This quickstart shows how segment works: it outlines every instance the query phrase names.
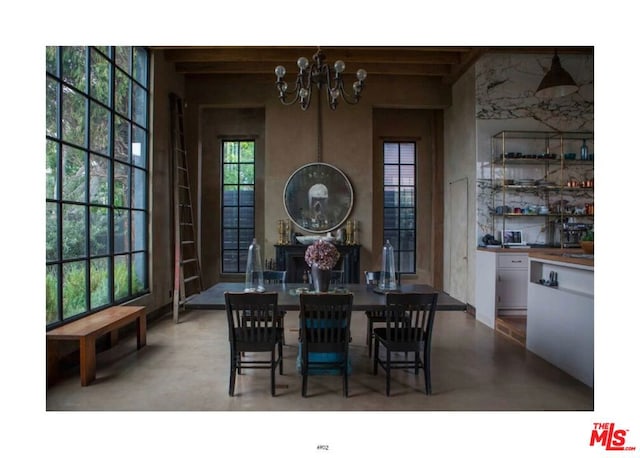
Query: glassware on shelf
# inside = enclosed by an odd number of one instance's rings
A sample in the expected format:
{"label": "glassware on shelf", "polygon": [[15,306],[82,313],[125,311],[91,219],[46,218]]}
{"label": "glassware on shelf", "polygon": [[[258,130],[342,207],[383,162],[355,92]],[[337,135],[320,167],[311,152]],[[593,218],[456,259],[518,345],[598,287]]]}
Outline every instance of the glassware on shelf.
{"label": "glassware on shelf", "polygon": [[583,139],[583,142],[580,151],[580,159],[583,160],[588,160],[589,158],[588,147],[586,143],[586,139]]}
{"label": "glassware on shelf", "polygon": [[261,259],[260,247],[255,238],[254,238],[248,250],[247,261],[245,275],[245,285],[244,292],[265,292],[263,270]]}

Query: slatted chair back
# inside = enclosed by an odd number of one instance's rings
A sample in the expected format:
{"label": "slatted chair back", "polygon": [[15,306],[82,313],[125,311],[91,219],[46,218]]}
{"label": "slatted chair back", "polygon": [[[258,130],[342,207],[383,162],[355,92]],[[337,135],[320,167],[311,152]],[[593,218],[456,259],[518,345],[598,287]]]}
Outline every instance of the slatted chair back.
{"label": "slatted chair back", "polygon": [[331,270],[330,284],[343,284],[344,282],[344,272],[340,270]]}
{"label": "slatted chair back", "polygon": [[353,296],[350,292],[345,294],[300,294],[300,330],[302,349],[303,354],[307,352],[330,353],[347,351],[350,338],[350,329],[352,310]]}
{"label": "slatted chair back", "polygon": [[265,283],[274,284],[286,283],[286,271],[267,270],[263,272],[263,279]]}
{"label": "slatted chair back", "polygon": [[317,369],[324,371],[328,369],[338,370],[342,375],[343,381],[343,396],[348,397],[348,382],[350,367],[349,351],[350,331],[353,297],[351,293],[345,294],[300,294],[300,352],[302,383],[302,395],[307,397],[308,374]]}
{"label": "slatted chair back", "polygon": [[391,351],[410,351],[423,344],[429,347],[436,313],[437,293],[400,293],[388,292],[386,296],[386,303],[385,312],[387,333],[386,340]]}
{"label": "slatted chair back", "polygon": [[278,296],[277,292],[269,293],[237,292],[225,292],[225,302],[230,341],[235,350],[244,352],[255,351],[269,351],[273,348],[279,336],[277,323],[278,311]]}
{"label": "slatted chair back", "polygon": [[[374,323],[383,323],[386,321],[386,317],[384,309],[367,311],[366,310],[365,315],[367,319],[367,325],[366,340],[369,356],[371,356]],[[364,275],[365,283],[368,288],[374,288],[378,286],[381,272],[379,271],[364,271]],[[400,273],[396,271],[396,283],[399,288],[400,285]]]}

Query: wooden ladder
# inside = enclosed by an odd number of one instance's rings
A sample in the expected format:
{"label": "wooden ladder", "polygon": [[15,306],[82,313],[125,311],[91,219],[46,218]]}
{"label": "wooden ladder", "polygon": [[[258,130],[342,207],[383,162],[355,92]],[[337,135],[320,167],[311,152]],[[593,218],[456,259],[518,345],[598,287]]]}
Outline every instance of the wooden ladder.
{"label": "wooden ladder", "polygon": [[170,94],[172,132],[173,163],[174,229],[174,280],[173,303],[173,318],[175,323],[179,323],[179,311],[185,307],[185,302],[191,297],[202,291],[202,284],[200,266],[197,249],[187,159],[187,153],[185,148],[184,133],[183,101],[174,93]]}

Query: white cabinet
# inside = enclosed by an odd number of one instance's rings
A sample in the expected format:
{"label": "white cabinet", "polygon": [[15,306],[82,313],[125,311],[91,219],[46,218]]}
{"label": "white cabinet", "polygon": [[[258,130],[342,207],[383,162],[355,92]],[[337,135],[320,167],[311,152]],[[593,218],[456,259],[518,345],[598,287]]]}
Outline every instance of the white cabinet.
{"label": "white cabinet", "polygon": [[[594,370],[594,310],[593,287],[593,268],[553,262],[541,259],[531,258],[531,277],[528,286],[528,308],[526,348],[546,360],[573,376],[587,385],[593,388]],[[546,277],[551,270],[558,273],[559,287],[550,287],[539,284],[538,279]]]}
{"label": "white cabinet", "polygon": [[527,303],[528,256],[522,253],[512,254],[502,253],[498,253],[496,276],[496,296],[495,303],[497,315],[526,315]]}
{"label": "white cabinet", "polygon": [[476,319],[493,329],[495,325],[495,317],[501,314],[510,315],[521,315],[526,314],[527,306],[528,260],[528,254],[520,252],[512,253],[501,251],[478,250],[476,254]]}

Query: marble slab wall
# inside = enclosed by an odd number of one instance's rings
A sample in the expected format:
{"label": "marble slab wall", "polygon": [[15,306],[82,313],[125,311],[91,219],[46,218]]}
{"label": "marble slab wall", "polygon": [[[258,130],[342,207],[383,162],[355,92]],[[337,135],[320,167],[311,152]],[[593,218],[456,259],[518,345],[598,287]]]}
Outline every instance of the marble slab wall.
{"label": "marble slab wall", "polygon": [[[562,67],[570,73],[579,87],[579,91],[568,96],[551,99],[540,99],[535,96],[536,89],[551,64],[552,55],[504,54],[487,54],[477,62],[475,68],[476,79],[477,191],[477,235],[479,244],[485,234],[497,235],[502,226],[491,215],[491,210],[496,204],[522,208],[546,204],[544,196],[533,193],[513,193],[508,201],[503,202],[501,193],[496,197],[490,178],[500,176],[501,170],[492,172],[491,159],[501,153],[502,145],[491,140],[493,136],[504,130],[547,131],[586,131],[593,132],[594,118],[593,56],[559,54]],[[547,244],[560,237],[550,233],[544,217],[530,218],[514,218],[507,220],[510,229],[524,230],[527,243]],[[566,170],[561,176],[548,175],[550,180],[565,182],[569,179],[585,180],[593,177],[593,167],[571,168],[571,177]],[[585,204],[593,202],[593,193],[587,190],[583,193],[573,191],[568,198],[563,194],[562,200],[570,200],[567,205],[581,209]],[[515,168],[508,172],[514,175],[505,178],[545,177],[545,171],[527,167],[521,169]],[[576,141],[563,144],[565,153],[569,149],[579,154],[580,142]],[[508,147],[517,150],[539,147],[533,143],[518,145],[512,142]],[[589,138],[588,145],[590,154],[597,155],[595,142]]]}

